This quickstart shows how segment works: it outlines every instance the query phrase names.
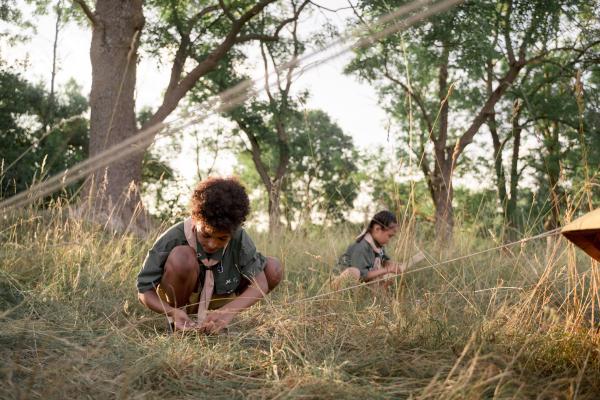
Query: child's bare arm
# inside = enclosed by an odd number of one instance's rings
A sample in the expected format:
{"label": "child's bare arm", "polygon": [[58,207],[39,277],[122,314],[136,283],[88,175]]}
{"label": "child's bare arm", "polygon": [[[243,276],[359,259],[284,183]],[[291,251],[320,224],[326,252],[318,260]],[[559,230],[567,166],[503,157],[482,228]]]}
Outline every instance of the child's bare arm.
{"label": "child's bare arm", "polygon": [[389,268],[385,267],[381,268],[380,268],[368,271],[364,279],[364,281],[372,281],[392,272]]}
{"label": "child's bare arm", "polygon": [[408,262],[404,263],[399,263],[387,260],[384,264],[384,268],[388,270],[389,273],[402,273],[415,264],[425,259],[424,253],[420,251],[412,257]]}
{"label": "child's bare arm", "polygon": [[158,313],[165,314],[173,318],[176,329],[195,328],[195,322],[191,320],[185,311],[171,306],[160,299],[155,290],[150,290],[138,294],[138,298],[142,304],[143,304],[148,308]]}
{"label": "child's bare arm", "polygon": [[200,329],[210,333],[216,333],[228,325],[236,314],[250,307],[264,297],[268,290],[268,283],[265,273],[263,272],[255,276],[252,283],[237,297],[232,301],[217,310],[209,312],[204,321]]}

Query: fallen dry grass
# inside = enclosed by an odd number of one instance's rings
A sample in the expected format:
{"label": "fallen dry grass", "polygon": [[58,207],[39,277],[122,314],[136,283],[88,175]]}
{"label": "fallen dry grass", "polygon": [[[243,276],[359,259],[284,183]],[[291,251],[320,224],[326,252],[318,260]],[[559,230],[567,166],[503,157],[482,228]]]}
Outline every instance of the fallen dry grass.
{"label": "fallen dry grass", "polygon": [[433,267],[436,262],[496,246],[495,241],[458,229],[455,249],[441,255],[414,229],[405,229],[391,249],[396,259],[408,258],[415,242],[428,252],[428,262],[396,280],[388,291],[363,287],[330,294],[329,280],[336,256],[356,233],[349,229],[317,230],[283,234],[272,240],[261,234],[252,234],[260,250],[283,260],[287,278],[268,299],[238,317],[225,335],[166,334],[164,317],[144,309],[136,300],[135,277],[146,252],[156,234],[144,239],[110,233],[57,212],[40,216],[32,214],[2,221],[0,232],[0,397],[30,399],[101,398],[376,398],[449,399],[510,398],[564,398],[595,399],[600,397],[599,266],[561,240],[554,240],[548,253],[545,239]]}

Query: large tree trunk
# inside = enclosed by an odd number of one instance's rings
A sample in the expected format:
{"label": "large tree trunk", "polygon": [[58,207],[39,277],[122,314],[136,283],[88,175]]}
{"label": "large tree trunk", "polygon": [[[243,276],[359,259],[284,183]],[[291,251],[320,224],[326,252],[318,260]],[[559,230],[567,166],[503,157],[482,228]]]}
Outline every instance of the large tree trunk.
{"label": "large tree trunk", "polygon": [[545,135],[544,140],[547,153],[544,160],[544,164],[548,178],[551,206],[551,212],[546,222],[545,229],[550,230],[560,227],[560,211],[562,207],[563,199],[563,192],[560,186],[560,156],[559,129],[558,122],[553,121],[550,127],[544,128]]}
{"label": "large tree trunk", "polygon": [[280,208],[281,186],[281,180],[275,180],[270,184],[270,188],[268,188],[268,202],[269,224],[269,233],[273,234],[279,231],[281,227],[281,213]]}
{"label": "large tree trunk", "polygon": [[438,93],[440,104],[439,127],[438,135],[434,142],[435,163],[433,171],[432,181],[435,210],[435,227],[436,237],[439,244],[445,247],[451,245],[454,222],[452,202],[453,198],[452,178],[454,166],[452,163],[451,155],[446,145],[448,136],[449,98],[448,73],[449,51],[446,45],[443,50],[441,62],[438,75]]}
{"label": "large tree trunk", "polygon": [[502,153],[503,147],[498,134],[495,118],[495,113],[494,111],[489,120],[488,125],[492,137],[494,161],[494,166],[496,178],[496,183],[498,194],[498,198],[501,206],[504,212],[504,218],[506,219],[507,198],[506,183],[504,168],[502,160]]}
{"label": "large tree trunk", "polygon": [[451,245],[453,237],[454,218],[452,202],[453,200],[452,173],[452,164],[446,161],[439,169],[436,167],[433,179],[434,190],[435,218],[435,230],[438,243],[443,247],[447,247]]}
{"label": "large tree trunk", "polygon": [[[91,115],[90,120],[90,136],[89,153],[91,157],[114,145],[122,142],[136,133],[135,103],[134,94],[136,82],[137,49],[139,41],[139,35],[144,23],[142,0],[97,0],[90,53],[92,68],[92,84],[90,96]],[[106,213],[110,218],[110,224],[117,227],[122,227],[130,223],[141,205],[139,191],[143,153],[145,149],[141,149],[139,152],[118,161],[108,167],[98,171],[88,179],[85,190],[86,202],[94,212]]]}
{"label": "large tree trunk", "polygon": [[519,122],[519,119],[521,107],[520,103],[515,102],[512,125],[513,149],[511,161],[510,178],[510,195],[506,207],[506,217],[510,228],[509,238],[512,240],[516,240],[517,236],[517,228],[519,227],[519,223],[517,213],[518,184],[520,176],[518,167],[521,139],[522,127]]}
{"label": "large tree trunk", "polygon": [[275,176],[273,179],[270,177],[268,167],[262,159],[262,150],[258,141],[252,130],[242,119],[234,118],[239,127],[246,135],[251,145],[250,150],[255,167],[267,192],[268,200],[269,228],[269,233],[272,235],[278,232],[281,227],[280,212],[280,205],[281,191],[284,177],[286,173],[289,162],[289,151],[287,143],[279,142],[280,157]]}
{"label": "large tree trunk", "polygon": [[[548,181],[550,196],[551,211],[544,225],[545,230],[552,230],[560,227],[560,217],[563,200],[563,193],[560,186],[560,156],[559,127],[558,122],[552,121],[550,126],[543,127],[544,135],[544,140],[547,153],[544,158],[544,166],[548,177]],[[546,239],[546,254],[547,260],[554,260],[556,256],[558,241],[556,236],[548,236]]]}
{"label": "large tree trunk", "polygon": [[[495,107],[493,107],[488,117],[487,123],[492,138],[494,161],[494,167],[496,178],[496,182],[498,197],[503,213],[503,217],[506,222],[507,216],[507,203],[508,203],[506,187],[506,180],[502,157],[503,145],[498,133],[497,127]],[[490,59],[487,63],[487,73],[486,90],[488,98],[493,94],[493,82],[494,78],[493,71],[493,65]]]}

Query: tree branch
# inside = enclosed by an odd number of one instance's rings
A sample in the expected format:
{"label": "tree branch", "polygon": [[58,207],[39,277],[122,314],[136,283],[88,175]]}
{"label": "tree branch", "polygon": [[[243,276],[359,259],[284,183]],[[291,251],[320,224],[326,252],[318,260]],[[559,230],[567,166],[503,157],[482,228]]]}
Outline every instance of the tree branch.
{"label": "tree branch", "polygon": [[384,68],[384,76],[394,83],[398,85],[410,96],[416,101],[419,108],[422,114],[428,128],[430,135],[433,130],[433,122],[430,116],[427,111],[425,104],[421,96],[414,92],[411,87],[406,84],[400,80],[394,77],[389,70],[388,65],[388,53],[386,48],[384,48],[384,60],[383,64]]}
{"label": "tree branch", "polygon": [[234,46],[236,38],[244,26],[248,21],[259,13],[268,5],[277,0],[261,0],[232,24],[230,31],[218,46],[201,62],[174,87],[164,95],[163,102],[152,117],[144,124],[143,128],[149,127],[161,122],[176,108],[179,102],[194,86],[201,77],[214,69],[229,50]]}
{"label": "tree branch", "polygon": [[313,1],[308,1],[312,4],[318,8],[323,9],[330,12],[337,13],[337,12],[349,9],[353,9],[354,7],[350,2],[350,6],[346,7],[341,7],[336,9],[332,9],[321,5],[316,3]]}
{"label": "tree branch", "polygon": [[531,38],[532,38],[534,32],[535,24],[535,16],[532,16],[532,17],[529,28],[526,31],[521,44],[518,51],[519,58],[517,62],[522,63],[527,63],[526,58],[526,50]]}
{"label": "tree branch", "polygon": [[571,46],[558,47],[546,50],[529,59],[525,61],[528,64],[534,63],[544,58],[550,54],[557,51],[569,51],[573,52],[578,53],[578,56],[572,60],[569,64],[570,65],[574,64],[579,60],[587,53],[589,49],[599,44],[600,44],[600,39],[588,43],[584,48],[579,48]]}
{"label": "tree branch", "polygon": [[510,67],[505,76],[501,80],[496,88],[488,98],[469,127],[456,143],[452,157],[455,162],[465,148],[472,140],[474,136],[485,121],[490,112],[499,99],[501,98],[508,88],[514,81],[525,64],[518,62],[510,66]]}
{"label": "tree branch", "polygon": [[209,6],[200,11],[191,18],[190,19],[190,27],[191,27],[197,23],[199,19],[208,14],[219,9],[219,7],[215,5],[211,6]]}
{"label": "tree branch", "polygon": [[505,44],[507,49],[507,53],[509,64],[513,64],[516,62],[514,54],[514,51],[512,47],[512,42],[510,36],[510,18],[512,11],[512,0],[510,0],[508,4],[506,15],[504,17],[504,32]]}
{"label": "tree branch", "polygon": [[233,22],[235,23],[236,22],[236,18],[235,17],[231,12],[229,8],[225,5],[224,0],[219,0],[219,5],[222,10],[227,17],[229,19]]}
{"label": "tree branch", "polygon": [[403,82],[396,78],[392,76],[388,69],[387,63],[384,63],[384,70],[385,68],[384,76],[388,79],[394,83],[398,85],[410,96],[415,100],[420,110],[427,125],[428,131],[431,132],[433,131],[433,123],[427,111],[424,103],[421,97],[410,88]]}
{"label": "tree branch", "polygon": [[257,40],[268,42],[278,41],[281,30],[289,23],[297,21],[298,18],[303,9],[311,2],[309,0],[305,0],[298,8],[294,13],[292,17],[286,19],[281,21],[272,35],[264,34],[251,34],[241,35],[236,39],[236,43],[242,43],[250,41]]}
{"label": "tree branch", "polygon": [[78,4],[86,16],[92,24],[93,26],[97,25],[97,20],[95,15],[88,6],[85,0],[71,0],[75,3]]}
{"label": "tree branch", "polygon": [[266,56],[263,43],[260,44],[261,55],[263,59],[264,68],[265,84],[265,90],[269,99],[270,103],[273,104],[274,102],[274,98],[271,91],[270,87],[269,78],[268,64],[268,60]]}
{"label": "tree branch", "polygon": [[182,33],[181,41],[176,53],[171,70],[171,74],[169,82],[166,91],[167,93],[174,90],[178,84],[183,71],[188,54],[188,51],[190,43],[189,36]]}
{"label": "tree branch", "polygon": [[449,126],[448,122],[449,112],[449,99],[452,89],[452,85],[448,85],[448,71],[450,51],[446,43],[443,43],[442,56],[442,61],[439,66],[438,83],[439,87],[438,96],[440,102],[439,121],[439,135],[437,140],[433,140],[436,154],[436,159],[440,161],[447,160],[445,149],[448,136],[448,132]]}
{"label": "tree branch", "polygon": [[[293,24],[292,32],[293,44],[293,56],[292,60],[296,60],[299,54],[299,41],[297,35],[297,27],[298,23],[297,19],[294,19]],[[289,66],[286,78],[286,86],[284,91],[286,99],[291,87],[293,70],[297,67],[297,63],[292,62]],[[296,8],[295,3],[293,3],[293,7]],[[294,14],[299,16],[299,12]],[[308,3],[309,2],[305,2],[304,5]]]}
{"label": "tree branch", "polygon": [[255,135],[253,134],[251,129],[239,118],[235,118],[236,122],[240,128],[246,135],[250,143],[251,147],[250,153],[251,152],[253,161],[264,185],[271,191],[272,183],[268,173],[267,168],[261,157],[261,149],[258,141]]}

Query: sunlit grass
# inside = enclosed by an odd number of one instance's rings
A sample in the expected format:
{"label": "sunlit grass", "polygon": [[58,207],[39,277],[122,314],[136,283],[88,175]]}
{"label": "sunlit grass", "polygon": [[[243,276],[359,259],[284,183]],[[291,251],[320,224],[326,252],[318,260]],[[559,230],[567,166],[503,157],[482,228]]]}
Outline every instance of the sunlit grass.
{"label": "sunlit grass", "polygon": [[372,398],[598,398],[600,394],[600,312],[597,299],[598,266],[560,239],[548,253],[545,238],[435,267],[431,264],[500,245],[495,241],[457,227],[454,249],[441,253],[416,226],[406,227],[389,249],[396,260],[408,258],[417,245],[428,253],[428,261],[396,280],[388,292],[375,287],[362,287],[330,294],[329,281],[337,256],[357,233],[351,228],[308,230],[282,234],[270,239],[265,234],[252,234],[259,249],[284,261],[286,279],[267,299],[235,319],[227,334],[216,336],[166,334],[164,317],[143,308],[136,300],[135,278],[145,253],[160,230],[143,239],[130,235],[108,233],[99,227],[67,216],[59,207],[41,216],[31,212],[3,221],[0,232],[2,266],[0,270],[0,398],[8,398]]}

